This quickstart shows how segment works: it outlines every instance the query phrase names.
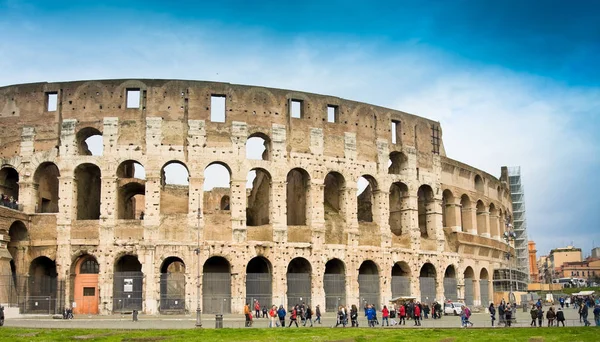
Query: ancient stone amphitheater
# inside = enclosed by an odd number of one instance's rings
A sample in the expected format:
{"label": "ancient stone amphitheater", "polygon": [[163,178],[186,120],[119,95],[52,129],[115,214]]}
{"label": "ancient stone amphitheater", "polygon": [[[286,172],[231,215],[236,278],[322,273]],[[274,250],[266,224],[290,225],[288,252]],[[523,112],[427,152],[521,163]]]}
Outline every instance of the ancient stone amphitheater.
{"label": "ancient stone amphitheater", "polygon": [[440,123],[411,114],[336,97],[289,90],[199,81],[161,80],[102,80],[12,85],[0,88],[0,190],[4,196],[0,208],[0,303],[19,306],[22,312],[55,312],[72,305],[76,313],[106,314],[137,309],[148,314],[196,311],[197,299],[204,313],[240,313],[245,302],[291,305],[303,301],[332,311],[338,304],[386,304],[394,297],[414,297],[422,301],[462,299],[471,305],[486,305],[492,299],[494,271],[507,267],[506,252],[512,249],[501,238],[512,211],[505,168],[499,178],[446,157]]}

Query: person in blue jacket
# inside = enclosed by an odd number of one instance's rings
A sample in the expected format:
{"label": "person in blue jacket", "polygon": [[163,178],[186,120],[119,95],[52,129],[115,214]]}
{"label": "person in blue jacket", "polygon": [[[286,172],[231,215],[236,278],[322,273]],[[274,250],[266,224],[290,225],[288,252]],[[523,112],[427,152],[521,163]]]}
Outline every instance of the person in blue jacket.
{"label": "person in blue jacket", "polygon": [[368,305],[368,307],[366,311],[366,315],[368,320],[368,325],[369,327],[373,327],[375,326],[376,312],[372,305]]}

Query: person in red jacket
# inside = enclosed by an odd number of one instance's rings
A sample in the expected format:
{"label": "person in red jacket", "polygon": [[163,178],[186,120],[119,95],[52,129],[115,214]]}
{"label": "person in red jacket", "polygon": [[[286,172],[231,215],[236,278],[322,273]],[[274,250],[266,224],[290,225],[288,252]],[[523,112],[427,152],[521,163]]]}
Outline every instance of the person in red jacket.
{"label": "person in red jacket", "polygon": [[387,327],[388,325],[389,327],[389,309],[388,311],[387,306],[384,305],[384,306],[382,310],[382,325],[383,327],[385,321]]}
{"label": "person in red jacket", "polygon": [[406,310],[405,305],[401,305],[399,308],[399,325],[403,324],[404,326],[406,323]]}
{"label": "person in red jacket", "polygon": [[294,322],[296,326],[296,327],[300,327],[299,326],[297,322],[297,308],[295,305],[290,311],[290,322],[288,327],[291,327]]}
{"label": "person in red jacket", "polygon": [[417,303],[414,308],[414,316],[415,326],[421,326],[420,320],[421,310],[419,305],[418,304],[420,303]]}

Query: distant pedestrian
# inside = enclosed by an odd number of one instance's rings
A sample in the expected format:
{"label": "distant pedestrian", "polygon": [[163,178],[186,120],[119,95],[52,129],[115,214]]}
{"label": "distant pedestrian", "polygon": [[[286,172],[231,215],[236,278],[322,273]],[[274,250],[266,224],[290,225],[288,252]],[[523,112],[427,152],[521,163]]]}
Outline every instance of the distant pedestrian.
{"label": "distant pedestrian", "polygon": [[415,305],[413,311],[414,309],[413,315],[414,313],[414,326],[421,326],[420,317],[421,313],[420,311],[420,307],[417,305]]}
{"label": "distant pedestrian", "polygon": [[250,317],[251,315],[251,311],[248,303],[246,303],[246,305],[244,307],[245,323],[245,327],[249,327],[250,325],[250,321],[251,321]]}
{"label": "distant pedestrian", "polygon": [[488,310],[490,314],[491,324],[492,327],[494,327],[494,323],[496,319],[496,310],[494,306],[493,302],[491,302],[489,307]]}
{"label": "distant pedestrian", "polygon": [[256,318],[260,318],[261,308],[260,304],[258,300],[255,300],[254,306],[255,312],[255,316]]}
{"label": "distant pedestrian", "polygon": [[376,312],[372,305],[369,305],[367,309],[367,314],[366,314],[368,322],[368,326],[370,327],[374,327],[375,325],[375,318]]}
{"label": "distant pedestrian", "polygon": [[548,327],[550,327],[554,325],[554,321],[556,317],[556,315],[553,307],[550,307],[546,314],[546,318],[548,321]]}
{"label": "distant pedestrian", "polygon": [[309,305],[307,305],[305,311],[306,309],[305,315],[304,313],[305,318],[303,326],[306,326],[307,323],[310,322],[310,327],[313,327],[312,315],[312,311]]}
{"label": "distant pedestrian", "polygon": [[277,313],[281,326],[281,327],[285,328],[285,321],[286,311],[283,306],[284,305],[280,305],[279,309],[278,309]]}
{"label": "distant pedestrian", "polygon": [[538,327],[542,327],[543,317],[544,312],[541,306],[540,305],[537,309]]}
{"label": "distant pedestrian", "polygon": [[506,306],[505,313],[505,317],[506,325],[507,327],[511,327],[512,321],[513,311],[509,302]]}
{"label": "distant pedestrian", "polygon": [[321,316],[320,305],[317,305],[315,310],[316,320],[315,318],[315,323],[323,324],[321,322]]}
{"label": "distant pedestrian", "polygon": [[401,305],[399,308],[399,325],[406,325],[406,309],[404,305]]}
{"label": "distant pedestrian", "polygon": [[292,307],[290,311],[291,312],[290,317],[290,322],[288,327],[291,327],[293,323],[294,325],[295,323],[296,327],[299,327],[297,320],[297,316],[298,312],[296,307]]}
{"label": "distant pedestrian", "polygon": [[562,310],[562,308],[558,308],[557,312],[556,313],[556,324],[557,328],[561,322],[563,327],[565,326],[565,320],[564,313]]}
{"label": "distant pedestrian", "polygon": [[270,322],[269,323],[269,327],[272,328],[279,327],[279,323],[277,313],[277,308],[274,304],[269,311],[268,314]]}
{"label": "distant pedestrian", "polygon": [[536,327],[536,321],[538,314],[538,308],[534,305],[533,305],[530,311],[531,321],[530,326],[535,327]]}
{"label": "distant pedestrian", "polygon": [[581,314],[583,318],[583,322],[586,327],[591,325],[591,324],[588,320],[588,308],[587,304],[583,303],[582,302],[581,309]]}
{"label": "distant pedestrian", "polygon": [[132,318],[133,322],[137,322],[138,320],[138,310],[134,309],[132,313]]}
{"label": "distant pedestrian", "polygon": [[389,326],[389,309],[388,311],[387,306],[384,305],[383,309],[382,310],[382,326],[383,326],[385,322],[386,326]]}
{"label": "distant pedestrian", "polygon": [[350,313],[351,325],[353,327],[357,327],[359,326],[358,319],[358,310],[357,306],[353,304],[351,307]]}

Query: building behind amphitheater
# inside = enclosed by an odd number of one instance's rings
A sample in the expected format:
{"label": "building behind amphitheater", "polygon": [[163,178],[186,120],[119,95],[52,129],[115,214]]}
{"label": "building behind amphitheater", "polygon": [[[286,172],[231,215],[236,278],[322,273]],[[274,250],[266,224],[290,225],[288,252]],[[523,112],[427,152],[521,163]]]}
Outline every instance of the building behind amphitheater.
{"label": "building behind amphitheater", "polygon": [[[212,82],[144,79],[23,84],[0,87],[0,190],[5,197],[0,206],[0,302],[19,307],[22,313],[61,311],[64,306],[73,306],[75,313],[106,314],[137,309],[148,314],[189,312],[196,309],[198,290],[203,313],[240,313],[246,301],[290,306],[303,301],[332,311],[340,304],[386,304],[393,297],[413,296],[422,301],[464,299],[468,305],[487,305],[492,298],[495,280],[502,282],[513,249],[501,238],[512,212],[507,170],[502,168],[500,179],[446,156],[440,123],[407,113],[335,97],[288,90]],[[206,168],[221,166],[218,176],[230,185],[205,190]],[[167,173],[172,168],[182,171],[178,184]],[[260,153],[252,155],[251,141],[258,142]],[[92,152],[93,139],[98,142],[99,152]]]}

